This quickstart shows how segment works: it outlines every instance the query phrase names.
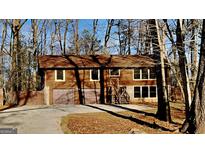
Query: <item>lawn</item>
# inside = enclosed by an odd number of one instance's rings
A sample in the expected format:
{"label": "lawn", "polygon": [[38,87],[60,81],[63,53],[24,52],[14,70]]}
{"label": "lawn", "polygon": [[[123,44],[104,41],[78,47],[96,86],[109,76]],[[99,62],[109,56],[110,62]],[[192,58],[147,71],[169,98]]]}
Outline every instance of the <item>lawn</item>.
{"label": "lawn", "polygon": [[156,109],[152,110],[148,110],[144,112],[125,111],[119,112],[106,112],[92,113],[74,114],[68,115],[62,118],[61,125],[62,129],[64,133],[83,134],[127,134],[132,133],[155,134],[163,134],[178,133],[178,128],[180,128],[183,121],[184,116],[184,112],[177,108],[171,108],[172,118],[173,122],[169,123],[158,120],[155,116]]}

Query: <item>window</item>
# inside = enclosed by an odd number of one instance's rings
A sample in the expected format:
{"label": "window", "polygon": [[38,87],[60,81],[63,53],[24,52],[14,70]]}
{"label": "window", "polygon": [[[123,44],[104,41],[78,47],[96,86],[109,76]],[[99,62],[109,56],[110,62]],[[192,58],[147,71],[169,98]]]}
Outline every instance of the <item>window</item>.
{"label": "window", "polygon": [[110,69],[110,75],[113,76],[119,76],[120,74],[119,69],[115,68],[114,69]]}
{"label": "window", "polygon": [[143,98],[148,97],[148,87],[142,87],[142,96]]}
{"label": "window", "polygon": [[140,87],[134,87],[134,98],[140,98],[141,96]]}
{"label": "window", "polygon": [[134,80],[145,79],[156,79],[156,75],[155,68],[149,68],[151,69],[145,68],[135,68],[134,71]]}
{"label": "window", "polygon": [[148,79],[148,69],[147,68],[143,68],[142,71],[142,79]]}
{"label": "window", "polygon": [[156,86],[150,86],[150,97],[156,97]]}
{"label": "window", "polygon": [[140,69],[134,69],[134,79],[140,79],[141,78],[140,75]]}
{"label": "window", "polygon": [[58,81],[65,81],[65,70],[55,70],[55,80]]}
{"label": "window", "polygon": [[150,79],[155,79],[156,77],[156,75],[155,68],[150,68]]}
{"label": "window", "polygon": [[138,86],[134,87],[134,98],[156,98],[157,96],[156,86]]}
{"label": "window", "polygon": [[90,72],[92,82],[93,81],[98,81],[99,79],[99,70],[97,69],[92,69]]}

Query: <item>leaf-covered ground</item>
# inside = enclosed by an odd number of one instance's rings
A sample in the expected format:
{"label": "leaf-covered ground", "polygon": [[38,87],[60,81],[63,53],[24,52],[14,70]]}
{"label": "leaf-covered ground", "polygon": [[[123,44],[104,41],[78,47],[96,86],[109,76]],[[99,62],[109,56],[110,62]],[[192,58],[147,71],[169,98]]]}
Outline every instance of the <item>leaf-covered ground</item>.
{"label": "leaf-covered ground", "polygon": [[171,106],[172,121],[174,122],[170,123],[169,123],[161,121],[156,118],[155,117],[156,109],[139,112],[130,111],[116,112],[108,112],[92,113],[74,114],[63,117],[61,122],[61,126],[64,133],[85,134],[119,134],[138,133],[159,134],[164,133],[162,134],[178,133],[178,128],[180,128],[184,118],[184,112],[182,108],[184,108],[181,106],[177,107],[174,105],[175,107]]}
{"label": "leaf-covered ground", "polygon": [[3,105],[5,106],[0,105],[0,111],[7,109],[11,106],[8,105]]}

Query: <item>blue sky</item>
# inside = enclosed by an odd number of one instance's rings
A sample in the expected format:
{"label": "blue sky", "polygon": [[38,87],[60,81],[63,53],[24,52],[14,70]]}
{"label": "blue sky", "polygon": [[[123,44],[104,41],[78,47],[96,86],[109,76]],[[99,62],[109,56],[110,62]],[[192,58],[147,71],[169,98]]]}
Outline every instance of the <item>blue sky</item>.
{"label": "blue sky", "polygon": [[[106,23],[106,19],[100,19],[98,20],[97,35],[98,39],[103,40],[104,38],[105,31],[107,22]],[[79,19],[79,33],[80,33],[84,30],[86,29],[90,31],[92,31],[92,28],[93,24],[92,26],[93,19]],[[22,32],[24,33],[32,31],[31,30],[31,19],[29,19],[22,28]],[[49,32],[48,30],[48,34],[49,36]]]}

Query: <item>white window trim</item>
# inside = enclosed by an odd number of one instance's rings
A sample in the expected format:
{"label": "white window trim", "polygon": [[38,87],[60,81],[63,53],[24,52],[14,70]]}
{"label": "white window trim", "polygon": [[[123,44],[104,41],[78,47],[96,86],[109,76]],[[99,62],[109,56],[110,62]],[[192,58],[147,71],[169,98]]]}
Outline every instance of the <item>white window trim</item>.
{"label": "white window trim", "polygon": [[57,70],[55,70],[55,81],[58,82],[65,82],[65,70],[63,70],[63,80],[61,80],[57,79]]}
{"label": "white window trim", "polygon": [[[136,99],[155,99],[157,98],[157,86],[155,85],[137,85],[133,86],[133,98]],[[142,96],[142,87],[148,87],[148,97],[144,97],[144,98]],[[150,87],[156,87],[156,97],[150,97]],[[134,94],[134,88],[136,87],[140,87],[140,97],[135,97]]]}
{"label": "white window trim", "polygon": [[[149,97],[152,98],[157,98],[158,94],[157,87],[157,85],[150,85],[149,88]],[[156,89],[156,97],[150,97],[150,87],[155,87]]]}
{"label": "white window trim", "polygon": [[111,69],[109,69],[109,75],[112,77],[119,77],[120,75],[120,69],[118,69],[119,71],[119,75],[111,75]]}
{"label": "white window trim", "polygon": [[100,70],[98,69],[97,68],[98,72],[98,79],[97,80],[93,80],[92,77],[92,70],[94,69],[90,69],[90,81],[100,81]]}
{"label": "white window trim", "polygon": [[[134,81],[145,80],[156,80],[156,77],[155,79],[151,79],[150,76],[150,69],[148,67],[148,79],[142,79],[142,68],[134,68],[133,71],[133,79]],[[136,69],[140,69],[140,79],[135,79],[134,76],[134,70]]]}
{"label": "white window trim", "polygon": [[150,77],[150,71],[151,69],[149,67],[149,80],[156,80],[156,76],[155,74],[155,79],[151,78]]}
{"label": "white window trim", "polygon": [[134,70],[138,68],[134,68],[133,71],[133,80],[141,80],[142,76],[141,69],[139,67],[140,73],[140,79],[135,79],[134,76]]}

